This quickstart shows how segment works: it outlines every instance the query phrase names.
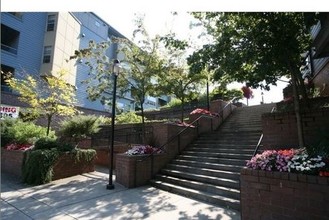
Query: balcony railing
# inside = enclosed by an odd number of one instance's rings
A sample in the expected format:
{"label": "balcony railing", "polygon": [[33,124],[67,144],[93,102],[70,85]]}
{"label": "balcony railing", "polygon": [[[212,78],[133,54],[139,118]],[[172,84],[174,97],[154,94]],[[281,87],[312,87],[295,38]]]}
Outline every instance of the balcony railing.
{"label": "balcony railing", "polygon": [[13,54],[17,55],[17,49],[4,44],[1,44],[1,49]]}
{"label": "balcony railing", "polygon": [[321,23],[320,20],[317,24],[311,27],[311,36],[313,40],[316,38],[319,33],[321,29]]}

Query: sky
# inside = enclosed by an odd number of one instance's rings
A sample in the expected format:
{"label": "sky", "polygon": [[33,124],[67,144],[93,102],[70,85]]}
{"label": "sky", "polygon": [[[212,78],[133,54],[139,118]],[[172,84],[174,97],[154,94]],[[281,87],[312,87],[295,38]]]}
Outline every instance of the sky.
{"label": "sky", "polygon": [[[160,1],[152,0],[123,0],[119,1],[105,0],[59,0],[55,1],[45,0],[31,0],[27,1],[17,0],[1,0],[1,11],[91,11],[95,13],[127,38],[131,39],[134,28],[133,20],[136,13],[145,13],[145,25],[148,32],[152,35],[165,33],[172,28],[179,36],[183,38],[187,35],[191,34],[189,27],[191,16],[185,13],[189,11],[255,11],[328,11],[328,7],[327,0],[315,0],[309,1],[303,0],[299,0],[297,5],[296,1],[278,0],[274,1],[254,0],[232,0],[228,1],[212,0],[189,0],[185,1],[173,0]],[[260,90],[253,90],[254,98],[249,100],[249,105],[258,105],[263,99],[265,103],[278,102],[283,99],[282,89],[288,84],[283,82],[278,82],[276,86],[272,86],[269,92],[263,90],[263,97]],[[233,83],[229,88],[241,88],[242,84]],[[171,15],[171,11],[179,12],[174,21]],[[242,101],[246,104],[246,99]]]}

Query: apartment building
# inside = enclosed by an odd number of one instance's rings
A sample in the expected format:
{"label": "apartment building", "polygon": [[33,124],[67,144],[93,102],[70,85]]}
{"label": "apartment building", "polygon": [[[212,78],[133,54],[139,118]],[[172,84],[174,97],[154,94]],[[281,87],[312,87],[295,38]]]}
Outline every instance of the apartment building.
{"label": "apartment building", "polygon": [[[66,81],[71,85],[76,87],[76,96],[79,107],[98,112],[109,112],[112,107],[104,105],[99,101],[90,101],[86,92],[86,85],[80,82],[84,80],[88,77],[89,67],[84,64],[82,60],[77,60],[74,62],[67,62],[68,58],[73,55],[75,50],[87,47],[90,40],[97,42],[106,41],[113,37],[125,37],[93,12],[1,12],[1,70],[4,72],[12,72],[16,78],[20,78],[23,72],[30,74],[40,75],[51,74],[55,75],[58,70],[63,68],[69,71]],[[11,91],[4,81],[1,74],[1,103],[9,105],[17,105],[17,95]],[[125,111],[135,110],[135,101],[129,92],[123,97],[117,97],[117,103],[118,107]],[[156,108],[167,102],[166,97],[157,98],[155,97],[148,97],[143,108]],[[108,59],[123,59],[116,52],[118,46],[113,44],[107,52]]]}

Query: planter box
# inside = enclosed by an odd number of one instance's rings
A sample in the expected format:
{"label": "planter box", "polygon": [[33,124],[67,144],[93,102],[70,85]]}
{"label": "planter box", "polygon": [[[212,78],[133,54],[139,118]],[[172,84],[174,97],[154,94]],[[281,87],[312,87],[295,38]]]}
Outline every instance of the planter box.
{"label": "planter box", "polygon": [[243,220],[254,219],[310,219],[328,219],[329,213],[329,177],[325,177],[291,173],[285,172],[274,172],[246,169],[242,169],[240,178],[241,186],[241,215]]}
{"label": "planter box", "polygon": [[1,149],[1,172],[4,172],[12,174],[16,176],[21,177],[22,175],[22,164],[24,155],[24,151],[14,150],[6,150],[2,148]]}
{"label": "planter box", "polygon": [[60,157],[56,163],[53,168],[53,176],[52,180],[55,180],[73,176],[81,174],[95,171],[94,160],[90,162],[85,161],[81,158],[79,161],[75,161],[75,159],[68,153],[64,153],[64,154],[60,156]]}
{"label": "planter box", "polygon": [[[109,147],[107,146],[103,146],[105,147],[98,147],[92,148],[96,150],[97,156],[95,159],[95,164],[108,167],[109,165],[110,158],[109,155]],[[116,159],[116,155],[122,153],[126,152],[126,151],[131,148],[127,145],[129,144],[124,144],[120,145],[114,145],[114,158],[113,156],[114,161],[113,163],[115,169]]]}
{"label": "planter box", "polygon": [[[72,158],[70,154],[62,154],[52,169],[54,174],[52,180],[54,180],[68,177],[88,172],[93,172],[95,169],[94,165],[94,161],[90,162],[87,162],[81,159],[81,160],[77,162]],[[24,155],[24,151],[8,150],[1,149],[1,171],[15,175],[21,178],[22,176],[22,166]]]}
{"label": "planter box", "polygon": [[[150,179],[166,164],[167,160],[167,154],[161,154],[155,155],[152,157],[145,158],[148,156],[142,155],[131,156],[123,154],[118,154],[116,164],[117,169],[116,170],[116,182],[119,183],[128,188],[131,188],[141,186],[147,184]],[[144,161],[138,161],[144,159]],[[152,163],[153,165],[153,171],[152,168]]]}

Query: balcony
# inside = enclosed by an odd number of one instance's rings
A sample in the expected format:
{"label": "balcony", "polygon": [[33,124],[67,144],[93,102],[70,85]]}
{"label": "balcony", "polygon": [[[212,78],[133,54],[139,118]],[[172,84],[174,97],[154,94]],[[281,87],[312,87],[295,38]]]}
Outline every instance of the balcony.
{"label": "balcony", "polygon": [[1,49],[10,53],[17,55],[17,49],[4,44],[1,44]]}
{"label": "balcony", "polygon": [[311,30],[311,35],[314,41],[313,40],[313,45],[315,48],[315,53],[314,57],[315,59],[327,57],[329,56],[329,13],[320,13],[320,20],[317,25],[313,26]]}

